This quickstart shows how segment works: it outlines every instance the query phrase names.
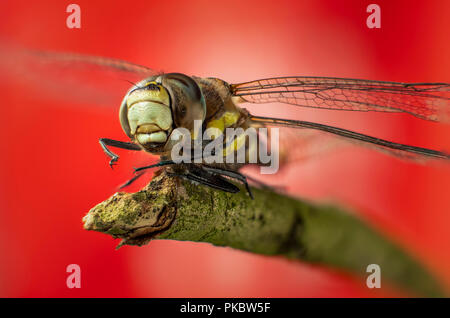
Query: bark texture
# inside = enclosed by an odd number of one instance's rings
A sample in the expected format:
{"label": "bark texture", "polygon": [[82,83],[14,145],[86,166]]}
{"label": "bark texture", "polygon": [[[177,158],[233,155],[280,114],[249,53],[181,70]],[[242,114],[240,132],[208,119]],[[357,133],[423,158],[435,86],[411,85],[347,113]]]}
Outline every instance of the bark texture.
{"label": "bark texture", "polygon": [[370,274],[365,271],[369,264],[378,264],[381,269],[382,284],[387,282],[418,296],[443,296],[443,291],[433,276],[416,260],[402,249],[378,233],[361,220],[335,206],[317,204],[293,198],[265,189],[252,188],[256,200],[251,200],[243,190],[236,195],[214,190],[169,176],[162,172],[159,176],[155,177],[149,185],[137,193],[118,193],[91,209],[83,219],[85,229],[99,231],[123,239],[118,247],[125,245],[143,245],[154,239],[167,239],[185,241],[208,242],[218,246],[227,246],[255,253],[273,256],[277,255],[340,269],[354,274],[364,279]]}

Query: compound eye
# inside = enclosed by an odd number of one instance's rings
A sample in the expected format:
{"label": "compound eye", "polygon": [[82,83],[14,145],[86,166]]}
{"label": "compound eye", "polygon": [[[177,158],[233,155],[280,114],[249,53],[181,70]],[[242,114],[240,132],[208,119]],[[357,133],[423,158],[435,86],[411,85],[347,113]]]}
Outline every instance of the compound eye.
{"label": "compound eye", "polygon": [[171,104],[174,120],[177,127],[184,127],[190,130],[192,130],[194,126],[194,120],[199,120],[203,122],[206,114],[206,107],[203,95],[200,88],[193,78],[180,73],[171,73],[164,75],[162,80],[164,88],[165,86],[171,95]]}
{"label": "compound eye", "polygon": [[126,135],[130,138],[134,137],[133,136],[131,133],[131,131],[128,119],[128,109],[126,99],[125,97],[123,101],[122,101],[119,113],[119,117],[122,128]]}

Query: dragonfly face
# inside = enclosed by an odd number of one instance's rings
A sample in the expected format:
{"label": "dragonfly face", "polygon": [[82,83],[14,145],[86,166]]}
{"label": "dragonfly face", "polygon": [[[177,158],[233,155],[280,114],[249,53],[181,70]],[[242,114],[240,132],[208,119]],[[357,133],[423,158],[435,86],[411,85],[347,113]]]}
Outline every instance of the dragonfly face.
{"label": "dragonfly face", "polygon": [[184,127],[191,131],[193,130],[195,120],[204,120],[206,112],[206,107],[203,95],[197,83],[191,78],[183,74],[177,73],[171,73],[162,75],[150,77],[136,84],[127,94],[122,102],[120,112],[120,120],[123,130],[129,137],[148,151],[157,154],[163,153],[169,150],[168,148],[171,132],[177,127]]}

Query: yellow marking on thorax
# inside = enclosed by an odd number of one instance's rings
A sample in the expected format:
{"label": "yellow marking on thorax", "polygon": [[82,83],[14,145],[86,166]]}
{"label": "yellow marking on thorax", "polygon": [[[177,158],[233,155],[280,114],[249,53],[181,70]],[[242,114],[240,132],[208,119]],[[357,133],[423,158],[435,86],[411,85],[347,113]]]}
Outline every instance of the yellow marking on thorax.
{"label": "yellow marking on thorax", "polygon": [[[230,127],[236,123],[239,119],[240,117],[240,113],[236,112],[232,112],[226,111],[223,115],[216,119],[209,121],[207,125],[207,128],[215,128],[219,129],[222,134],[226,128]],[[216,138],[219,136],[213,136]]]}
{"label": "yellow marking on thorax", "polygon": [[235,138],[231,144],[223,149],[223,156],[225,157],[235,152],[243,146],[245,145],[246,136],[245,134],[241,134],[236,137]]}
{"label": "yellow marking on thorax", "polygon": [[[212,120],[207,124],[207,128],[213,128],[220,133],[218,136],[214,135],[210,136],[214,139],[220,136],[220,134],[223,134],[226,128],[228,128],[236,124],[240,117],[240,112],[235,112],[227,111],[220,117],[216,119]],[[245,145],[246,135],[242,134],[234,138],[232,143],[223,149],[223,156],[227,156],[231,154],[239,149]]]}

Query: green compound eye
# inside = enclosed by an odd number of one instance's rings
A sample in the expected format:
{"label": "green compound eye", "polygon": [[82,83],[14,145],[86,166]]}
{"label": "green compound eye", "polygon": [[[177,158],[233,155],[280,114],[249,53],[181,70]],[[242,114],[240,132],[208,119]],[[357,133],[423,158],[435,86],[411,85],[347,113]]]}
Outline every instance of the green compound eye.
{"label": "green compound eye", "polygon": [[180,73],[170,73],[162,76],[162,83],[169,93],[171,100],[171,107],[173,115],[173,119],[176,127],[184,127],[191,131],[194,127],[194,121],[197,120],[204,121],[206,114],[206,104],[201,90],[198,84],[190,77]]}

